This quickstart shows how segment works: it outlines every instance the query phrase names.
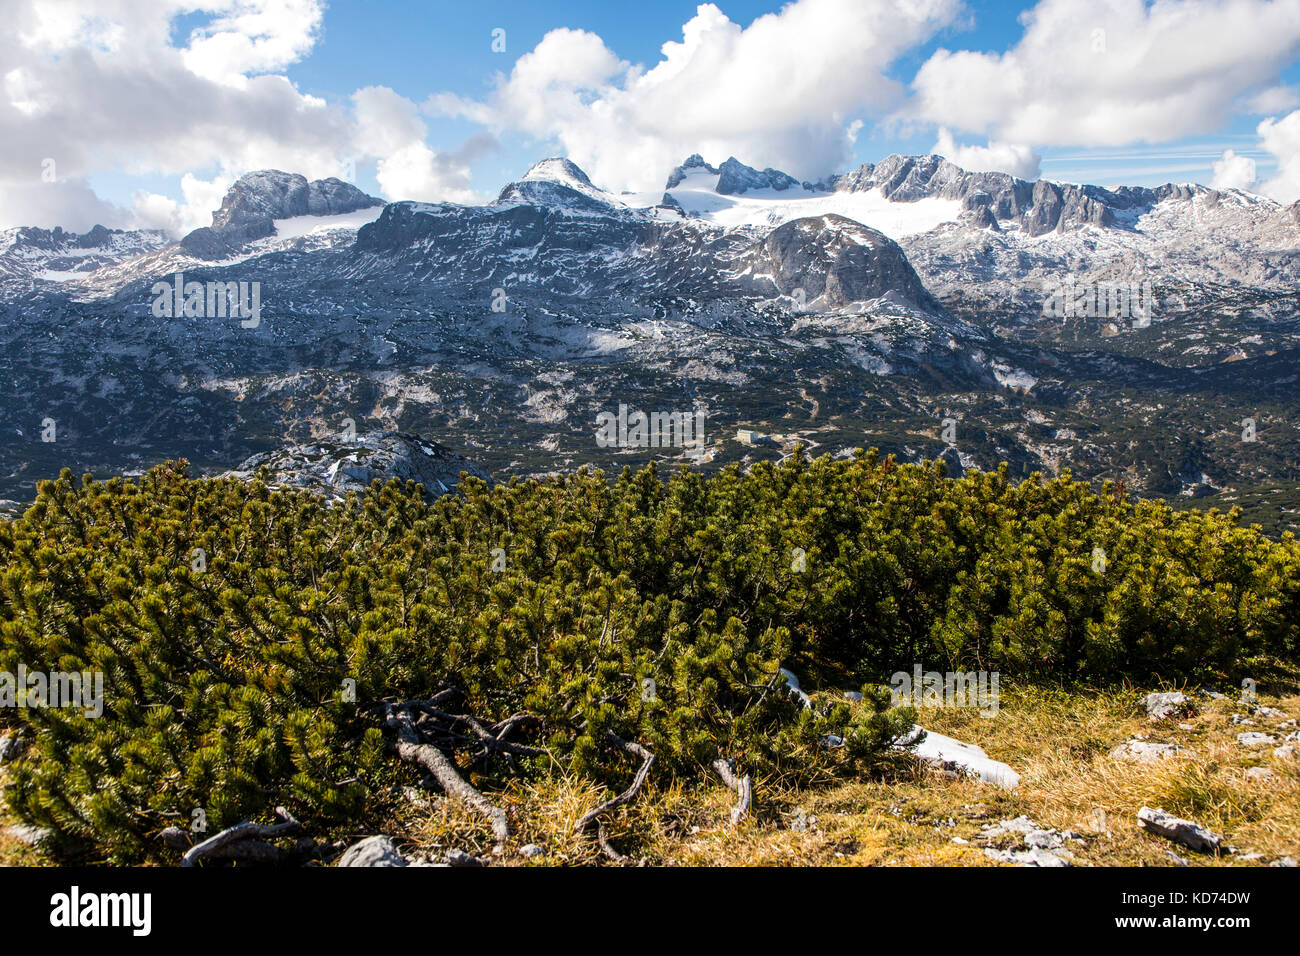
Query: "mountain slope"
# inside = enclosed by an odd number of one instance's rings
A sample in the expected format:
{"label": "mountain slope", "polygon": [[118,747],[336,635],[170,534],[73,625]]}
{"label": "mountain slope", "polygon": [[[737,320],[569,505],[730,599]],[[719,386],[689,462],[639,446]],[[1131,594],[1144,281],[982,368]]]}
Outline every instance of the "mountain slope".
{"label": "mountain slope", "polygon": [[[344,184],[267,170],[241,178],[200,238],[172,244],[154,233],[16,231],[2,254],[0,375],[13,396],[0,407],[0,495],[19,498],[65,463],[98,472],[136,470],[164,457],[183,457],[221,471],[256,453],[338,432],[341,423],[434,435],[467,450],[492,473],[537,473],[589,462],[611,467],[655,457],[709,467],[789,452],[796,442],[837,454],[872,444],[909,460],[942,455],[954,470],[1010,462],[1015,475],[1072,468],[1077,476],[1121,479],[1129,489],[1203,502],[1300,480],[1297,470],[1297,358],[1300,354],[1294,209],[1242,193],[1195,186],[1106,190],[967,172],[937,157],[894,157],[815,184],[729,160],[714,168],[697,155],[669,175],[664,192],[620,195],[601,188],[569,160],[543,160],[485,205],[377,201]],[[624,407],[668,414],[707,408],[708,441],[698,458],[679,448],[600,447],[595,443],[596,416]],[[260,325],[201,315],[155,318],[153,287],[179,274],[187,281],[256,284],[262,300]],[[1063,294],[1147,282],[1153,307],[1145,315],[1050,311]],[[769,435],[767,446],[734,439],[738,428]],[[1247,418],[1256,422],[1257,441],[1241,438]],[[56,441],[41,441],[47,419],[56,423]]]}

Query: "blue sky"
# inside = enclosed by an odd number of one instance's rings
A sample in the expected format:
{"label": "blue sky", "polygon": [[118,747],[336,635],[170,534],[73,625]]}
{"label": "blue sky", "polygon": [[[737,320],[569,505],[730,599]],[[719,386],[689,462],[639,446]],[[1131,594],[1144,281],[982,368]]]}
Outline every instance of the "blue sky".
{"label": "blue sky", "polygon": [[[85,220],[186,229],[204,221],[232,180],[249,169],[274,166],[316,176],[345,175],[383,197],[482,202],[546,155],[568,155],[609,189],[652,189],[690,152],[786,169],[802,178],[817,178],[892,154],[942,152],[963,166],[1102,185],[1195,181],[1250,189],[1287,202],[1300,198],[1300,2],[1293,0],[803,0],[783,5],[746,0],[620,4],[590,0],[461,3],[395,0],[14,0],[13,35],[0,38],[0,138],[9,144],[0,161],[0,216],[56,217],[73,229]],[[58,192],[32,186],[32,170],[51,157],[59,162]],[[504,51],[493,50],[496,30],[504,31]]]}
{"label": "blue sky", "polygon": [[[382,84],[415,101],[444,88],[473,95],[487,91],[515,57],[534,48],[547,32],[561,26],[598,33],[624,60],[650,65],[658,61],[663,41],[679,39],[682,25],[696,12],[696,1],[628,4],[577,0],[548,3],[502,0],[472,4],[410,0],[331,0],[320,39],[311,56],[285,71],[305,92],[331,99],[343,99],[357,86]],[[1158,185],[1168,181],[1210,181],[1213,163],[1228,147],[1255,160],[1261,177],[1273,174],[1276,162],[1256,144],[1256,117],[1240,116],[1216,133],[1163,144],[1137,144],[1124,148],[1042,148],[1042,176],[1054,179],[1110,185]],[[1010,0],[968,0],[969,21],[946,30],[900,59],[890,72],[904,84],[938,47],[1002,52],[1014,45],[1024,31],[1017,18],[1034,4]],[[534,161],[556,151],[556,143],[516,135],[503,138],[503,151],[474,170],[473,185],[488,193],[519,175]],[[903,136],[884,130],[867,131],[852,151],[857,163],[877,161],[890,153],[921,154],[930,152],[935,142],[932,131]],[[745,26],[761,15],[778,11],[783,4],[747,0],[717,4],[730,19]],[[446,122],[434,134],[449,148],[467,134],[468,124]],[[506,54],[491,52],[491,31],[499,26],[507,31]],[[1283,83],[1300,84],[1300,63],[1292,63],[1283,74]],[[371,175],[366,187],[378,188]]]}

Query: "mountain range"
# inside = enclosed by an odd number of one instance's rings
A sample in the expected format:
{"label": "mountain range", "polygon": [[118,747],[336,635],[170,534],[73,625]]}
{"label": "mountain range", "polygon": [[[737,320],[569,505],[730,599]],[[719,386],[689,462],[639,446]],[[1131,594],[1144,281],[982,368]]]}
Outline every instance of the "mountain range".
{"label": "mountain range", "polygon": [[[590,464],[608,468],[654,459],[708,469],[789,453],[797,443],[839,456],[871,444],[908,460],[943,458],[950,471],[1007,463],[1016,476],[1067,470],[1185,506],[1236,505],[1274,531],[1298,526],[1300,206],[1193,184],[1111,189],[967,171],[938,156],[894,156],[815,183],[729,159],[714,167],[696,154],[668,174],[663,191],[618,194],[599,187],[569,159],[545,159],[483,206],[379,200],[348,184],[266,169],[233,184],[211,224],[174,241],[159,231],[12,229],[0,233],[0,377],[11,393],[0,409],[0,496],[21,501],[63,465],[98,475],[135,472],[165,458],[183,457],[216,474],[285,445],[308,446],[357,429],[420,434],[460,449],[491,475],[538,474]],[[706,410],[702,448],[597,444],[597,416],[623,407],[655,414]],[[205,291],[233,282],[260,286],[261,321],[242,324],[199,294],[193,314],[156,315],[156,286],[176,279]]]}

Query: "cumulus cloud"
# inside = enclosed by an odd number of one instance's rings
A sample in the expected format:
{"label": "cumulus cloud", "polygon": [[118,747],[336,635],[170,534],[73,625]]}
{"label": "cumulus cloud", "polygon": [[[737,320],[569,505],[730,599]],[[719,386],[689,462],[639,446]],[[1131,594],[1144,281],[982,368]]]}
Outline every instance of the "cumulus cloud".
{"label": "cumulus cloud", "polygon": [[184,65],[197,75],[239,87],[247,83],[247,74],[260,73],[282,68],[298,60],[312,49],[323,17],[323,4],[317,0],[229,0],[223,4],[225,12],[207,25],[192,32],[189,45],[182,54]]}
{"label": "cumulus cloud", "polygon": [[1162,0],[1152,5],[1140,0],[1044,0],[1022,15],[1025,30],[1017,45],[1004,53],[938,50],[922,65],[912,84],[914,95],[906,114],[960,132],[1007,142],[1046,145],[1112,146],[1166,141],[1219,129],[1242,97],[1275,89],[1280,72],[1300,54],[1300,5],[1293,0]]}
{"label": "cumulus cloud", "polygon": [[1256,165],[1254,160],[1249,157],[1240,155],[1231,149],[1226,149],[1220,160],[1214,161],[1211,185],[1215,188],[1249,190],[1256,184]]}
{"label": "cumulus cloud", "polygon": [[41,181],[39,177],[32,177],[22,183],[0,183],[0,213],[4,218],[3,226],[34,226],[48,229],[59,227],[76,232],[87,232],[94,224],[103,224],[111,228],[134,227],[135,221],[130,211],[102,200],[84,180]]}
{"label": "cumulus cloud", "polygon": [[183,201],[179,202],[163,195],[141,191],[134,196],[133,210],[138,228],[159,228],[179,236],[199,227],[210,225],[212,212],[219,207],[226,192],[236,177],[230,174],[221,174],[210,180],[203,180],[187,172],[180,181]]}
{"label": "cumulus cloud", "polygon": [[358,149],[365,158],[378,158],[376,176],[385,197],[392,200],[407,199],[470,203],[483,199],[470,185],[473,162],[499,147],[495,137],[486,131],[473,135],[456,150],[443,152],[434,151],[426,144],[427,127],[414,103],[386,87],[368,87],[356,91],[352,96],[358,127]]}
{"label": "cumulus cloud", "polygon": [[467,203],[480,202],[484,198],[469,186],[473,163],[483,155],[498,148],[496,138],[486,132],[471,137],[455,151],[435,152],[422,141],[414,140],[378,162],[377,177],[385,196],[391,199],[435,200]]}
{"label": "cumulus cloud", "polygon": [[1282,113],[1290,111],[1300,105],[1300,94],[1295,86],[1279,85],[1264,90],[1249,97],[1244,104],[1244,113],[1257,115]]}
{"label": "cumulus cloud", "polygon": [[1014,144],[991,142],[985,146],[956,144],[950,131],[941,127],[933,152],[970,171],[994,171],[1005,172],[1024,179],[1033,180],[1039,177],[1041,157],[1028,146]]}
{"label": "cumulus cloud", "polygon": [[961,0],[798,0],[741,28],[712,3],[702,4],[683,27],[681,40],[664,43],[659,61],[650,68],[624,63],[596,34],[567,28],[550,32],[499,81],[492,95],[481,102],[443,93],[430,98],[426,106],[434,114],[466,117],[498,129],[512,129],[557,142],[565,153],[608,189],[649,189],[661,187],[667,171],[695,151],[716,162],[733,155],[752,165],[779,167],[799,177],[824,175],[847,158],[857,114],[878,115],[897,106],[906,91],[886,72],[900,55],[956,21],[963,11]]}
{"label": "cumulus cloud", "polygon": [[1300,200],[1300,109],[1279,120],[1270,118],[1263,121],[1257,128],[1262,148],[1274,156],[1277,162],[1277,174],[1260,187],[1261,192],[1281,202],[1290,203]]}
{"label": "cumulus cloud", "polygon": [[[394,188],[421,184],[422,198],[466,198],[466,178],[454,152],[446,157],[419,142],[425,131],[416,106],[389,91],[335,105],[300,91],[280,70],[309,53],[317,39],[325,0],[7,0],[5,28],[0,37],[0,226],[46,223],[81,229],[96,222],[112,225],[142,224],[180,231],[209,221],[225,187],[241,173],[260,168],[280,168],[313,177],[354,176],[354,162],[369,159],[385,165]],[[105,168],[137,175],[181,176],[181,200],[143,191],[131,211],[104,204],[85,183]],[[209,19],[182,38],[172,36],[173,20],[180,14],[208,13]],[[58,164],[57,182],[47,182],[41,176],[49,159]]]}

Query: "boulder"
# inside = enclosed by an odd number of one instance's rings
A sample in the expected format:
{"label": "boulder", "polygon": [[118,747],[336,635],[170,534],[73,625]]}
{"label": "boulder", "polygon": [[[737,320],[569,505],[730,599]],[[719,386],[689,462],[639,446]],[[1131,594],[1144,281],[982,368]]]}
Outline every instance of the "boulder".
{"label": "boulder", "polygon": [[1151,763],[1173,757],[1184,749],[1175,744],[1150,742],[1137,740],[1130,740],[1111,751],[1110,756],[1114,759],[1130,760],[1143,763]]}
{"label": "boulder", "polygon": [[15,759],[27,748],[29,740],[22,730],[0,734],[0,767]]}
{"label": "boulder", "polygon": [[977,778],[1008,789],[1014,789],[1020,785],[1020,776],[1009,765],[993,760],[978,746],[962,742],[938,733],[927,731],[915,724],[910,731],[894,743],[898,747],[912,747],[911,752],[927,764],[943,770],[955,771],[965,776]]}
{"label": "boulder", "polygon": [[53,834],[49,829],[20,824],[4,827],[5,836],[27,845],[36,846]]}
{"label": "boulder", "polygon": [[446,447],[417,435],[376,430],[347,439],[340,437],[287,446],[281,449],[252,456],[227,475],[247,480],[264,467],[268,469],[271,484],[280,487],[303,488],[340,500],[350,492],[364,492],[374,480],[411,480],[423,485],[425,497],[430,502],[455,489],[463,472],[487,481],[486,474],[470,460]]}
{"label": "boulder", "polygon": [[1026,867],[1066,867],[1071,866],[1068,857],[1039,848],[1032,848],[1028,850],[1000,850],[992,848],[985,848],[985,855],[994,860]]}
{"label": "boulder", "polygon": [[1237,735],[1237,740],[1240,745],[1251,748],[1256,747],[1275,744],[1278,739],[1268,734],[1257,732],[1245,732]]}
{"label": "boulder", "polygon": [[1176,717],[1185,716],[1191,709],[1190,699],[1185,695],[1179,692],[1150,693],[1145,697],[1144,705],[1151,721],[1160,722]]}
{"label": "boulder", "polygon": [[363,839],[346,850],[336,865],[342,867],[403,867],[408,865],[408,861],[397,849],[390,838],[385,835],[377,835]]}
{"label": "boulder", "polygon": [[1223,841],[1222,837],[1194,822],[1175,817],[1160,809],[1142,807],[1138,813],[1139,826],[1147,831],[1174,841],[1198,852],[1215,852],[1219,850]]}

